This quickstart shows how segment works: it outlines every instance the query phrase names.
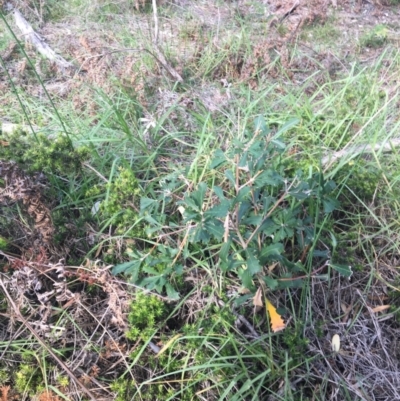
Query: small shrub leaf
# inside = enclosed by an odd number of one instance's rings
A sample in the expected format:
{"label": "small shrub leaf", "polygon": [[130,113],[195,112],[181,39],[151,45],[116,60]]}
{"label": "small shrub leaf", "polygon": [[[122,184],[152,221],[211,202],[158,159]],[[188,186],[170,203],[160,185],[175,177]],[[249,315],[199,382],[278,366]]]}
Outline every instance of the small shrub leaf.
{"label": "small shrub leaf", "polygon": [[224,200],[225,198],[222,188],[218,186],[214,186],[213,189],[214,193],[216,194],[220,201]]}
{"label": "small shrub leaf", "polygon": [[255,256],[253,254],[251,250],[247,250],[246,255],[247,269],[250,274],[253,275],[261,271],[261,267],[259,262]]}
{"label": "small shrub leaf", "polygon": [[234,172],[233,174],[232,170],[228,169],[229,170],[225,170],[225,175],[233,186],[235,186],[236,182],[235,181]]}
{"label": "small shrub leaf", "polygon": [[334,264],[330,263],[330,266],[335,270],[342,276],[350,278],[352,275],[353,274],[351,266],[347,265],[342,265]]}
{"label": "small shrub leaf", "polygon": [[275,138],[280,136],[298,124],[301,121],[297,118],[293,118],[287,122],[276,132],[275,137]]}
{"label": "small shrub leaf", "polygon": [[156,200],[150,198],[144,197],[143,196],[140,200],[140,211],[142,212],[146,210],[151,209],[158,203]]}
{"label": "small shrub leaf", "polygon": [[279,284],[278,280],[272,278],[268,276],[264,276],[263,279],[263,280],[268,287],[269,289],[274,290],[278,288]]}
{"label": "small shrub leaf", "polygon": [[283,252],[284,251],[284,247],[282,243],[276,243],[263,247],[260,253],[259,259],[261,264],[265,264],[270,261],[272,261],[275,257],[275,259],[280,256]]}
{"label": "small shrub leaf", "polygon": [[114,266],[112,270],[112,274],[116,275],[122,273],[131,274],[135,272],[135,270],[139,270],[142,262],[142,260],[134,260],[120,264]]}
{"label": "small shrub leaf", "polygon": [[223,200],[219,205],[214,206],[206,211],[204,214],[205,219],[206,218],[225,218],[229,210],[230,204],[231,203],[227,200]]}
{"label": "small shrub leaf", "polygon": [[221,149],[219,149],[215,151],[214,156],[210,164],[210,168],[214,170],[217,166],[218,167],[225,162],[226,162],[226,157],[224,153]]}
{"label": "small shrub leaf", "polygon": [[327,198],[323,199],[323,205],[324,213],[331,213],[331,212],[339,207],[339,203],[336,199],[332,198]]}
{"label": "small shrub leaf", "polygon": [[266,135],[271,132],[271,131],[267,125],[265,120],[264,116],[259,116],[254,119],[254,125],[255,131],[261,131],[262,134]]}
{"label": "small shrub leaf", "polygon": [[171,284],[167,283],[166,282],[165,287],[168,298],[169,298],[172,300],[179,300],[180,296],[178,292],[173,288]]}

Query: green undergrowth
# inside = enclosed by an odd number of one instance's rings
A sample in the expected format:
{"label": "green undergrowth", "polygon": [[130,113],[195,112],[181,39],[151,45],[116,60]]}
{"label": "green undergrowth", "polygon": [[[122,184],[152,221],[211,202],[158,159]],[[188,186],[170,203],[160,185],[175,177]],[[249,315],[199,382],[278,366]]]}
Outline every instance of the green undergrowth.
{"label": "green undergrowth", "polygon": [[[98,380],[108,384],[116,400],[269,400],[312,400],[314,387],[327,384],[315,379],[315,354],[311,357],[307,330],[316,330],[322,343],[326,322],[313,322],[311,285],[338,277],[347,281],[353,272],[370,274],[377,257],[398,255],[398,201],[399,161],[395,151],[389,156],[381,150],[399,130],[396,96],[381,79],[394,74],[389,65],[398,63],[398,53],[383,51],[370,68],[355,62],[335,74],[335,78],[315,76],[289,81],[277,58],[274,65],[282,76],[272,79],[264,70],[249,71],[254,88],[240,74],[252,55],[252,29],[246,30],[245,20],[238,17],[229,28],[237,34],[222,36],[218,47],[213,45],[212,29],[197,22],[186,25],[178,35],[188,42],[197,35],[205,40],[197,54],[179,65],[179,52],[172,46],[162,49],[174,67],[181,69],[185,84],[174,85],[151,55],[145,51],[133,68],[134,73],[143,70],[147,81],[142,93],[135,87],[123,88],[121,84],[110,94],[88,88],[94,99],[90,109],[73,110],[70,100],[56,99],[61,117],[67,121],[70,133],[58,126],[60,134],[29,134],[23,130],[1,135],[0,159],[17,162],[27,173],[44,172],[49,180],[46,190],[56,231],[54,242],[61,249],[69,249],[68,263],[79,265],[86,256],[112,265],[112,272],[137,287],[127,317],[128,327],[124,337],[132,347],[124,372],[117,377],[99,375]],[[0,375],[2,384],[12,381],[19,392],[31,397],[44,390],[50,365],[37,367],[34,360],[21,360],[13,378]],[[90,5],[77,0],[67,2],[88,13],[88,21],[115,21],[127,10],[135,12],[134,1]],[[22,240],[13,248],[12,229],[16,218],[28,226],[17,202],[1,214],[0,250],[20,252]],[[283,331],[273,334],[265,309],[257,310],[253,300],[260,287],[274,302],[289,326]],[[61,124],[53,109],[35,108],[31,97],[21,88],[20,93],[35,122]],[[322,164],[323,157],[341,149],[368,144],[377,149],[365,155],[346,154],[333,164]],[[385,26],[378,26],[359,43],[370,48],[386,45],[388,33]],[[304,32],[330,44],[338,35],[332,19],[318,31],[310,27]],[[66,6],[49,2],[43,18],[61,18],[70,13]],[[120,42],[131,49],[137,47],[139,39],[126,28]],[[212,87],[217,100],[210,107],[201,89]],[[257,335],[238,322],[238,314],[245,317]],[[389,294],[395,305],[398,301],[395,294]],[[288,48],[294,59],[297,49]],[[9,109],[11,117],[19,112]]]}
{"label": "green undergrowth", "polygon": [[[139,293],[131,306],[129,320],[132,328],[128,335],[134,342],[140,337],[140,344],[130,356],[132,362],[130,372],[111,384],[111,389],[117,393],[117,400],[132,400],[138,398],[145,400],[188,400],[205,398],[223,400],[227,395],[234,400],[255,399],[275,395],[279,389],[279,381],[282,376],[293,374],[293,370],[303,363],[307,342],[301,335],[303,327],[300,321],[296,327],[280,336],[273,335],[262,321],[262,315],[254,313],[254,323],[258,330],[266,330],[266,333],[250,342],[246,339],[246,328],[238,328],[230,308],[209,304],[194,313],[197,318],[180,322],[173,317],[184,304],[176,305],[173,310],[156,297],[149,294]],[[284,397],[296,397],[296,392],[289,387],[284,387]],[[158,352],[153,349],[158,347]],[[133,381],[129,375],[133,375]]]}
{"label": "green undergrowth", "polygon": [[[171,287],[171,279],[183,274],[184,266],[195,266],[205,260],[213,264],[213,271],[220,271],[224,275],[233,274],[239,278],[243,286],[253,291],[260,279],[273,290],[283,287],[278,276],[266,274],[263,267],[279,262],[283,268],[281,273],[286,285],[300,286],[302,282],[291,278],[309,271],[310,266],[328,263],[343,274],[350,275],[350,270],[344,266],[337,266],[331,259],[329,247],[335,235],[330,224],[330,213],[340,205],[336,199],[334,181],[324,179],[323,174],[311,168],[307,171],[298,170],[286,172],[284,163],[290,149],[281,139],[284,133],[298,123],[298,119],[290,121],[274,133],[267,125],[263,117],[255,119],[254,129],[245,130],[226,151],[219,149],[215,151],[209,165],[204,167],[203,177],[209,179],[198,183],[191,190],[185,193],[183,199],[175,204],[169,193],[154,191],[161,194],[158,198],[141,197],[140,212],[148,226],[148,236],[153,239],[151,251],[135,249],[131,261],[115,266],[112,272],[128,274],[135,284],[159,291],[165,286],[169,296],[178,297],[177,293]],[[179,239],[174,235],[166,236],[165,231],[166,225],[172,228],[184,227]],[[163,236],[163,244],[156,244],[156,235]],[[175,246],[176,242],[184,243],[180,253]],[[305,249],[310,249],[307,259],[303,257]],[[179,213],[171,213],[175,208]]]}

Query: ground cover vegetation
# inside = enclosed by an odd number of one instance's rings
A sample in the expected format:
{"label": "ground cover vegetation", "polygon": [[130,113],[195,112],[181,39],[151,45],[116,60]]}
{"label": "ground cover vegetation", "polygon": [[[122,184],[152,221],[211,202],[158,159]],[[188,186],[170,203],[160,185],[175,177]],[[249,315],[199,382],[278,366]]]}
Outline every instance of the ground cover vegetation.
{"label": "ground cover vegetation", "polygon": [[[2,3],[0,38],[0,207],[0,400],[238,400],[400,400],[399,196],[400,158],[398,74],[400,70],[398,1],[208,1],[158,1],[16,0]],[[21,34],[15,9],[58,55],[69,61],[50,60]]]}

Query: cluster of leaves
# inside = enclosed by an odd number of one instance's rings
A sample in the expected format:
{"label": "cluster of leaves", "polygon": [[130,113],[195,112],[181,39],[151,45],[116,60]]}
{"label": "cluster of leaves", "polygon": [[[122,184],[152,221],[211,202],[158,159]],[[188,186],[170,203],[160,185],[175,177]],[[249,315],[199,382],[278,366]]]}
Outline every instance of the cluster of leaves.
{"label": "cluster of leaves", "polygon": [[28,172],[39,172],[52,173],[66,175],[75,173],[81,171],[81,163],[89,157],[89,149],[85,147],[74,148],[70,139],[66,135],[58,134],[55,138],[51,139],[40,133],[33,136],[20,129],[8,134],[2,134],[0,138],[6,145],[0,147],[0,159],[6,161],[13,161],[18,163],[22,169]]}
{"label": "cluster of leaves", "polygon": [[[294,177],[287,177],[283,169],[282,156],[287,150],[286,145],[280,141],[280,136],[293,125],[293,121],[287,124],[273,136],[263,119],[259,118],[255,123],[255,133],[247,132],[242,140],[235,142],[233,148],[225,152],[218,150],[210,168],[223,168],[223,187],[214,185],[210,192],[206,183],[200,183],[197,190],[186,196],[181,204],[185,209],[185,222],[195,222],[190,239],[194,242],[207,242],[212,240],[220,243],[218,266],[225,271],[235,271],[240,277],[244,286],[252,290],[255,276],[263,271],[263,267],[279,261],[287,270],[287,278],[298,272],[306,272],[301,256],[305,249],[313,247],[314,257],[320,259],[329,259],[329,252],[316,250],[319,222],[324,220],[324,216],[334,210],[337,205],[336,199],[331,196],[335,186],[334,181],[325,181],[321,172],[304,177],[303,171],[297,171]],[[280,282],[262,274],[264,280],[270,288],[276,288]],[[216,201],[209,202],[216,195]]]}
{"label": "cluster of leaves", "polygon": [[[177,203],[183,215],[182,224],[186,225],[188,234],[187,238],[190,243],[199,248],[212,244],[214,265],[223,271],[236,273],[246,288],[254,289],[254,281],[258,276],[272,289],[289,285],[300,285],[297,280],[290,281],[296,274],[309,272],[306,266],[327,264],[331,257],[328,244],[321,240],[326,237],[334,243],[334,234],[324,232],[330,214],[338,205],[334,191],[336,186],[333,181],[326,181],[320,172],[305,173],[300,170],[287,175],[284,158],[289,149],[281,140],[282,134],[297,124],[296,120],[290,121],[274,134],[268,127],[264,119],[260,117],[255,122],[255,131],[245,131],[242,138],[236,139],[230,149],[216,151],[210,166],[210,176],[214,176],[212,188],[208,182],[200,182],[194,190]],[[115,267],[114,273],[126,272],[132,276],[133,281],[159,291],[168,285],[169,278],[172,274],[179,275],[182,271],[182,259],[178,258],[176,250],[157,243],[157,249],[153,253],[164,257],[139,254],[131,261]],[[141,213],[155,232],[166,223],[163,203],[158,200],[143,198],[141,204]],[[277,262],[282,266],[285,282],[264,273],[264,268]],[[349,267],[331,265],[345,275],[351,275]],[[170,221],[170,227],[176,227],[176,221]],[[141,276],[142,272],[147,274],[146,279]]]}

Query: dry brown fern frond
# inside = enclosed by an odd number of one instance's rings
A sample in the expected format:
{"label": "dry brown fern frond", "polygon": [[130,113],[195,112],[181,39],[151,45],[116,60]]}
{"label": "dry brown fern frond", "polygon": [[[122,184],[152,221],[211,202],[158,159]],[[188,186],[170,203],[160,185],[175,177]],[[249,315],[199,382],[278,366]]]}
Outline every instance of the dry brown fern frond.
{"label": "dry brown fern frond", "polygon": [[0,161],[0,177],[4,182],[5,187],[0,192],[0,203],[7,204],[11,202],[22,202],[23,207],[29,215],[34,221],[35,228],[40,235],[41,241],[45,244],[49,244],[53,238],[54,232],[50,211],[46,205],[44,200],[43,193],[44,184],[42,183],[44,179],[43,174],[37,174],[33,176],[28,175],[15,164],[17,163]]}
{"label": "dry brown fern frond", "polygon": [[41,401],[61,401],[60,397],[49,391],[42,392],[39,396],[38,400]]}
{"label": "dry brown fern frond", "polygon": [[9,401],[8,394],[10,390],[10,386],[3,386],[0,388],[1,394],[1,401],[8,401],[8,399]]}

